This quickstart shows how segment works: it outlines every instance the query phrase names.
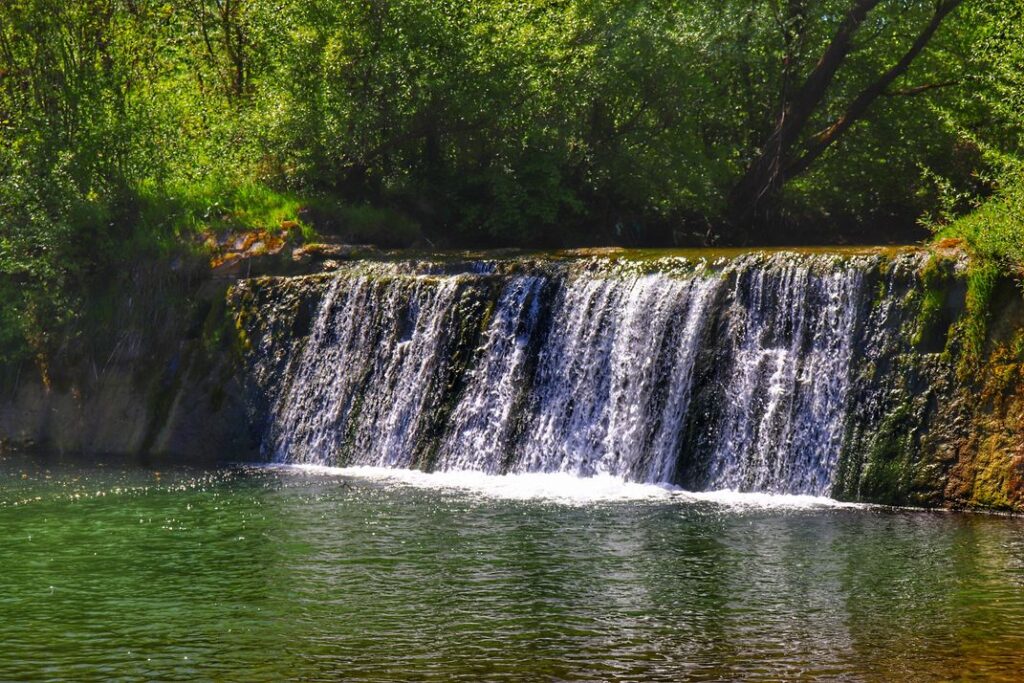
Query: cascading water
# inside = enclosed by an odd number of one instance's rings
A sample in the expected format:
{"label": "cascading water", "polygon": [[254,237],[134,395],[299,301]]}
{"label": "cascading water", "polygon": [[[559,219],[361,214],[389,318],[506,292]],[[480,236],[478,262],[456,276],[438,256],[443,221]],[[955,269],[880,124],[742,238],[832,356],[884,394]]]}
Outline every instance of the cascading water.
{"label": "cascading water", "polygon": [[856,342],[870,306],[871,289],[864,277],[878,258],[781,255],[744,257],[715,263],[674,259],[636,264],[610,260],[486,263],[438,267],[403,264],[351,265],[330,276],[309,280],[319,287],[312,327],[303,342],[286,346],[277,338],[264,339],[257,356],[286,360],[265,386],[271,408],[264,445],[268,458],[278,462],[409,467],[431,470],[473,470],[495,474],[518,472],[563,472],[584,476],[610,474],[634,481],[683,483],[693,488],[829,494],[843,447]]}
{"label": "cascading water", "polygon": [[733,363],[725,394],[725,419],[716,427],[716,440],[709,460],[711,467],[710,488],[827,492],[840,448],[854,334],[862,283],[861,275],[855,268],[842,268],[818,276],[805,264],[776,271],[764,267],[739,273],[733,300]]}
{"label": "cascading water", "polygon": [[278,401],[269,441],[275,460],[316,463],[330,462],[341,453],[355,452],[361,464],[409,466],[418,434],[420,416],[433,396],[437,375],[448,359],[444,349],[451,315],[459,294],[459,278],[446,278],[435,284],[422,278],[388,279],[362,277],[335,279],[322,299],[312,335],[296,361],[296,370],[289,387]]}
{"label": "cascading water", "polygon": [[539,350],[539,367],[535,377],[524,438],[515,447],[514,471],[565,471],[585,475],[607,473],[644,481],[667,481],[672,477],[689,396],[690,380],[700,335],[720,279],[696,274],[678,279],[655,274],[634,278],[571,278],[564,283],[554,305],[550,329]]}
{"label": "cascading water", "polygon": [[488,327],[478,362],[469,372],[468,382],[450,419],[451,426],[440,448],[437,468],[449,470],[471,469],[491,473],[501,472],[505,457],[505,446],[509,443],[518,417],[515,412],[528,377],[531,341],[537,329],[541,312],[541,294],[547,283],[544,277],[526,276],[511,279],[501,293],[495,307],[493,318]]}

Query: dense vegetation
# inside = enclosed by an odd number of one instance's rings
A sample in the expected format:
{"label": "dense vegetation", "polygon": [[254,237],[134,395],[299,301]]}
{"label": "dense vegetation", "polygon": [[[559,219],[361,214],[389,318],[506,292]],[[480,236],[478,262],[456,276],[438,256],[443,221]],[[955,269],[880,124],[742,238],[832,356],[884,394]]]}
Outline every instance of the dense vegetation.
{"label": "dense vegetation", "polygon": [[77,310],[81,289],[139,259],[200,251],[208,234],[226,229],[275,228],[295,221],[351,239],[393,245],[681,244],[707,242],[852,241],[912,233],[922,223],[967,238],[972,246],[1005,263],[1022,260],[1020,156],[1024,93],[1019,0],[657,0],[650,2],[578,0],[5,0],[0,13],[0,348],[43,349],[49,333]]}

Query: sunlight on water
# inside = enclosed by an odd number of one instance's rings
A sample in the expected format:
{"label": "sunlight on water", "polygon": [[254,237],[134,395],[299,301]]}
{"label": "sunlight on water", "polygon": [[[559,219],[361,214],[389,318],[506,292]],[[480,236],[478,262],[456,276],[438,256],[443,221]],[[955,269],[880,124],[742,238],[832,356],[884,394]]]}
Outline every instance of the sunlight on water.
{"label": "sunlight on water", "polygon": [[215,471],[72,465],[0,455],[0,680],[465,681],[849,680],[854,681],[1019,680],[1024,653],[1024,520],[976,515],[936,515],[875,508],[855,509],[812,497],[713,492],[697,494],[606,477],[580,479],[564,474],[527,474],[504,477],[366,468],[234,467]]}

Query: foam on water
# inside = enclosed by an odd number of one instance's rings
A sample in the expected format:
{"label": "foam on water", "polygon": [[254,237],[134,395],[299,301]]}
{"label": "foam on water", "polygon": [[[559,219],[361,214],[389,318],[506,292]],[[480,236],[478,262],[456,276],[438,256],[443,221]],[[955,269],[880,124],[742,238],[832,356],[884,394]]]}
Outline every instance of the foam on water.
{"label": "foam on water", "polygon": [[498,475],[474,471],[450,471],[426,472],[415,470],[368,466],[340,467],[300,464],[296,465],[271,465],[273,469],[285,472],[292,471],[328,477],[348,477],[394,485],[439,490],[453,490],[492,499],[549,502],[578,505],[631,501],[687,503],[711,503],[722,507],[737,508],[800,509],[864,507],[858,504],[846,503],[819,496],[754,493],[727,490],[704,492],[690,492],[669,484],[636,483],[608,474],[581,477],[563,472],[542,473],[538,472]]}
{"label": "foam on water", "polygon": [[826,497],[802,494],[776,494],[756,492],[745,492],[733,490],[717,490],[700,492],[686,492],[685,497],[691,500],[707,502],[733,508],[813,509],[828,508],[867,508],[872,506],[866,504],[845,502]]}

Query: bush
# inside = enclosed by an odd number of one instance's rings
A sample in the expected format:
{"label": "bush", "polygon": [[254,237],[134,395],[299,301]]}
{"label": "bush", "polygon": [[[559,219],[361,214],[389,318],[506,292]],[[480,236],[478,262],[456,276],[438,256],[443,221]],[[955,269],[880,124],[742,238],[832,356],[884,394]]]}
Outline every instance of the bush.
{"label": "bush", "polygon": [[937,230],[939,237],[963,239],[974,256],[1020,275],[1024,274],[1024,178],[1016,178],[972,212]]}
{"label": "bush", "polygon": [[351,244],[368,244],[388,248],[410,247],[418,243],[422,238],[419,225],[412,219],[395,210],[364,205],[348,205],[335,200],[321,198],[309,201],[299,215],[319,233],[336,236]]}
{"label": "bush", "polygon": [[65,175],[58,170],[42,181],[32,173],[25,162],[5,154],[0,157],[0,214],[4,219],[0,226],[0,361],[22,360],[27,357],[44,355],[50,343],[50,333],[73,316],[75,299],[73,283],[82,264],[68,255],[74,233],[72,218],[80,213],[82,202]]}

